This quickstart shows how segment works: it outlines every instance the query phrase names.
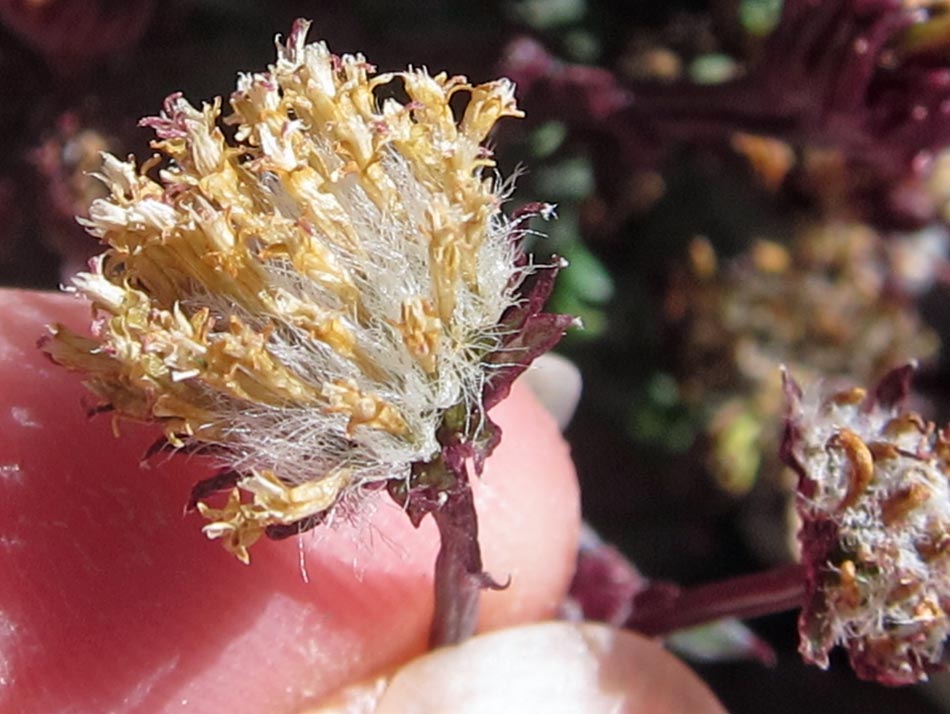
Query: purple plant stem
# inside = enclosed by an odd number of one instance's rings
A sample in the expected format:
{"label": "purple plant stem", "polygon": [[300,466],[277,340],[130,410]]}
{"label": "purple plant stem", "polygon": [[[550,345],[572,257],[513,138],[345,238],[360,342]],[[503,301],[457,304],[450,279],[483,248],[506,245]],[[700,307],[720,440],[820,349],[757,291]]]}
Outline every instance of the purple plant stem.
{"label": "purple plant stem", "polygon": [[471,489],[466,479],[451,491],[445,503],[431,512],[438,527],[441,541],[436,561],[434,579],[435,607],[429,644],[433,648],[460,643],[475,633],[478,619],[480,591],[485,585],[479,544],[477,518]]}
{"label": "purple plant stem", "polygon": [[799,608],[804,604],[806,583],[804,567],[797,563],[750,575],[741,576],[717,582],[683,589],[671,585],[655,584],[635,597],[633,613],[625,623],[626,627],[649,636],[661,636],[675,631],[729,617],[744,619]]}

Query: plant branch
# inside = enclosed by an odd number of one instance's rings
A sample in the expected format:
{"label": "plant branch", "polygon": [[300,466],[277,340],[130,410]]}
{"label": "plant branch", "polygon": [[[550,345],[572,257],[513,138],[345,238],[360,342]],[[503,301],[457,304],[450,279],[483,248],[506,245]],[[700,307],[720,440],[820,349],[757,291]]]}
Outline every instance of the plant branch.
{"label": "plant branch", "polygon": [[806,581],[804,568],[797,563],[756,574],[741,576],[713,583],[682,589],[668,583],[655,583],[635,597],[633,612],[625,623],[626,627],[649,636],[658,636],[727,617],[743,619],[799,608],[804,602]]}
{"label": "plant branch", "polygon": [[476,513],[472,491],[466,478],[448,493],[448,499],[431,513],[439,529],[441,543],[435,566],[434,584],[435,592],[435,608],[429,644],[432,648],[459,643],[474,634],[478,621],[480,590],[492,582],[483,574]]}

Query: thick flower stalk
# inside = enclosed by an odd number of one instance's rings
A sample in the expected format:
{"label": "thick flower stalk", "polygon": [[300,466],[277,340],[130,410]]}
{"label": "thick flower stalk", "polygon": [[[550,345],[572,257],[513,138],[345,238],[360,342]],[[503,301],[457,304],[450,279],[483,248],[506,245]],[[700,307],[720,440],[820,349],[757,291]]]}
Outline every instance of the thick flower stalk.
{"label": "thick flower stalk", "polygon": [[[477,470],[500,436],[486,414],[530,361],[557,341],[572,319],[540,312],[557,266],[536,271],[520,250],[526,215],[548,210],[538,205],[509,220],[500,211],[510,186],[500,181],[486,139],[499,118],[521,116],[507,79],[474,86],[463,77],[431,76],[424,70],[377,74],[361,55],[333,56],[324,44],[304,41],[309,23],[299,20],[267,73],[241,75],[230,101],[232,112],[219,127],[220,100],[196,109],[177,93],[167,98],[162,115],[141,122],[155,130],[157,155],[139,167],[107,155],[100,175],[112,195],[93,203],[84,224],[109,247],[73,280],[74,289],[92,302],[96,316],[92,338],[55,326],[43,347],[57,363],[84,373],[89,387],[118,418],[161,422],[166,439],[155,447],[207,454],[221,465],[221,473],[195,486],[193,504],[209,522],[203,529],[246,564],[250,546],[262,536],[286,537],[326,521],[365,491],[386,487],[416,521],[433,512],[448,548],[470,582],[484,583],[464,462],[473,457]],[[464,94],[468,100],[458,119],[449,103]]]}
{"label": "thick flower stalk", "polygon": [[798,510],[803,524],[799,535],[806,586],[806,601],[800,614],[801,652],[806,660],[827,668],[829,650],[837,644],[846,648],[857,675],[889,684],[912,684],[946,667],[946,643],[950,630],[950,486],[950,434],[902,407],[912,365],[892,371],[871,394],[852,389],[823,396],[802,391],[786,376],[789,412],[784,451],[787,460],[800,475]]}

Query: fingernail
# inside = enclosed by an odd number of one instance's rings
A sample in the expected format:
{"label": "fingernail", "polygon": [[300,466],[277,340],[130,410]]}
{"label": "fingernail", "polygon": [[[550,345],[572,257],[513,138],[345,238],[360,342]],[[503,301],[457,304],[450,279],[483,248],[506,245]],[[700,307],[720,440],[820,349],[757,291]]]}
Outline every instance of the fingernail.
{"label": "fingernail", "polygon": [[575,412],[582,392],[582,377],[579,369],[569,359],[553,353],[540,356],[522,377],[539,401],[554,418],[562,430],[566,428]]}

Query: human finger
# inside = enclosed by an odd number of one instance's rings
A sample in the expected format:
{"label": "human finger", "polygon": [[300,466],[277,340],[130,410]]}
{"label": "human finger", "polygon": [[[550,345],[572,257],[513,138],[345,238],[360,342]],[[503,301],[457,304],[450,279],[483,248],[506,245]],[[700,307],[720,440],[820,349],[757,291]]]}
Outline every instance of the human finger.
{"label": "human finger", "polygon": [[[0,292],[0,389],[6,408],[0,410],[0,572],[4,572],[0,605],[0,690],[3,711],[156,712],[292,712],[351,682],[422,652],[432,610],[431,575],[438,539],[431,523],[414,530],[403,513],[380,497],[351,522],[283,542],[259,543],[247,568],[201,535],[199,519],[181,514],[192,484],[210,474],[208,461],[176,457],[140,470],[139,459],[158,433],[150,426],[123,423],[117,440],[107,415],[88,420],[80,404],[85,394],[78,377],[48,362],[34,345],[45,323],[60,321],[80,328],[89,315],[84,304],[52,293]],[[500,627],[550,616],[565,592],[573,566],[579,520],[577,489],[567,450],[553,422],[523,388],[492,412],[507,433],[476,489],[486,569],[500,581],[511,575],[511,588],[484,596],[482,627]]]}
{"label": "human finger", "polygon": [[551,714],[719,714],[725,711],[702,681],[658,643],[632,633],[593,623],[548,622],[511,628],[482,635],[457,646],[430,652],[405,666],[392,676],[349,688],[326,705],[307,714],[411,714],[492,714],[503,711],[519,712],[536,711]]}

